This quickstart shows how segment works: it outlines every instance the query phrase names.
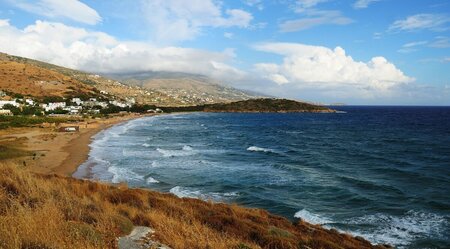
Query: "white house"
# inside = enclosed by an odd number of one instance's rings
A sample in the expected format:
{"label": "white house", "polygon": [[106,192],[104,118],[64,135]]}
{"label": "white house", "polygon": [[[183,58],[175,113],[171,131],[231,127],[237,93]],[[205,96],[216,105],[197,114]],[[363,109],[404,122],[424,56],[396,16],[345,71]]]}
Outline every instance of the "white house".
{"label": "white house", "polygon": [[64,102],[53,102],[55,103],[50,103],[46,105],[44,103],[43,107],[45,110],[45,111],[49,112],[47,111],[52,111],[56,109],[60,108],[62,109],[66,107],[66,103]]}
{"label": "white house", "polygon": [[69,113],[74,115],[79,114],[80,114],[82,110],[82,106],[68,106],[63,109],[70,112]]}
{"label": "white house", "polygon": [[31,99],[25,99],[25,102],[29,105],[34,105],[34,101]]}
{"label": "white house", "polygon": [[0,108],[3,108],[3,106],[8,104],[12,105],[16,107],[18,107],[21,105],[14,100],[12,101],[8,101],[0,100]]}
{"label": "white house", "polygon": [[83,103],[83,101],[79,98],[72,98],[71,102],[76,103],[78,105],[82,105]]}
{"label": "white house", "polygon": [[116,100],[108,102],[112,105],[117,106],[123,108],[124,108],[130,105],[127,104],[122,102],[120,102]]}

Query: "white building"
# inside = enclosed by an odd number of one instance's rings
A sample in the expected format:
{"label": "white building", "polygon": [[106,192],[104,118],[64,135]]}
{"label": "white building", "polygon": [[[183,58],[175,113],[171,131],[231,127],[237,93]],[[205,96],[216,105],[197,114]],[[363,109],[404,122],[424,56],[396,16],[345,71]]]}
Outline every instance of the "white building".
{"label": "white building", "polygon": [[53,102],[55,103],[44,104],[43,107],[44,108],[46,112],[55,110],[56,109],[60,108],[62,109],[66,107],[66,103],[64,102]]}
{"label": "white building", "polygon": [[82,105],[83,103],[83,101],[79,98],[72,98],[71,102],[76,103],[78,105]]}
{"label": "white building", "polygon": [[106,102],[97,102],[96,105],[101,106],[103,108],[107,108],[108,107],[108,103]]}
{"label": "white building", "polygon": [[29,105],[34,105],[34,101],[31,99],[25,99],[25,102]]}
{"label": "white building", "polygon": [[3,108],[3,106],[8,104],[11,105],[16,106],[14,107],[18,107],[21,105],[14,100],[12,101],[8,101],[0,100],[0,108]]}
{"label": "white building", "polygon": [[80,114],[82,111],[82,106],[68,106],[63,109],[70,112],[68,113],[70,114],[74,114],[72,115]]}
{"label": "white building", "polygon": [[123,108],[130,106],[126,103],[120,102],[115,100],[113,101],[108,102],[112,105],[117,106]]}

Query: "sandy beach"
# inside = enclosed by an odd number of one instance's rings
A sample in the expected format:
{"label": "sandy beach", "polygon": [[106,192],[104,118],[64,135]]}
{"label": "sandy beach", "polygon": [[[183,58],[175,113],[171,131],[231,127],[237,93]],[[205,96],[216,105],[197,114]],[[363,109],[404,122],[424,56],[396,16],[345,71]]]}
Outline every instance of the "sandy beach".
{"label": "sandy beach", "polygon": [[82,163],[87,160],[90,149],[89,145],[93,136],[102,130],[112,126],[113,125],[133,119],[143,117],[143,115],[129,114],[130,115],[112,117],[107,119],[92,119],[69,125],[74,125],[79,127],[79,131],[75,132],[60,132],[54,127],[49,127],[43,128],[39,127],[23,128],[13,128],[0,131],[0,144],[14,147],[29,152],[28,156],[19,157],[6,160],[10,163],[14,163],[28,168],[34,172],[44,174],[57,174],[67,176],[71,176]]}

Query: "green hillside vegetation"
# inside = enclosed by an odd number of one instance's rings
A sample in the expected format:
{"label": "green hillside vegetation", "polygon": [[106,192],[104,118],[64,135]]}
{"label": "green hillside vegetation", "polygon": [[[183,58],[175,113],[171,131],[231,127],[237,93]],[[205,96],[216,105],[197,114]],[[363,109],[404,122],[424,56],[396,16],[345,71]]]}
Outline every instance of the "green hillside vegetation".
{"label": "green hillside vegetation", "polygon": [[258,99],[251,99],[247,100],[228,103],[224,103],[205,105],[194,106],[184,107],[160,107],[165,112],[191,112],[195,111],[212,112],[252,112],[259,113],[257,112],[265,113],[271,112],[275,113],[294,112],[312,112],[321,113],[319,112],[331,113],[335,112],[335,111],[326,107],[297,101],[284,99],[266,98],[262,98]]}

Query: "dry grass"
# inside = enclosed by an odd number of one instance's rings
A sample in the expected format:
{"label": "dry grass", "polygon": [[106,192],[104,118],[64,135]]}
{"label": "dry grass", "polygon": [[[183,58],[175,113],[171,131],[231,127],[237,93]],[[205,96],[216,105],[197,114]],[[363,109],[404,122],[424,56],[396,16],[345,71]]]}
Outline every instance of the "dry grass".
{"label": "dry grass", "polygon": [[0,57],[0,89],[12,92],[36,97],[53,96],[65,96],[72,92],[79,93],[93,93],[94,88],[83,83],[73,78],[58,72],[26,63],[10,61],[2,61]]}
{"label": "dry grass", "polygon": [[156,233],[153,239],[175,248],[209,248],[213,249],[228,248],[357,248],[376,248],[366,241],[302,222],[295,224],[281,217],[272,215],[263,210],[244,208],[236,205],[216,204],[193,199],[180,199],[170,194],[165,194],[139,189],[130,189],[125,186],[115,186],[57,176],[36,175],[15,166],[0,164],[0,248],[116,248],[116,237],[130,233],[134,225],[150,226],[155,229]]}

